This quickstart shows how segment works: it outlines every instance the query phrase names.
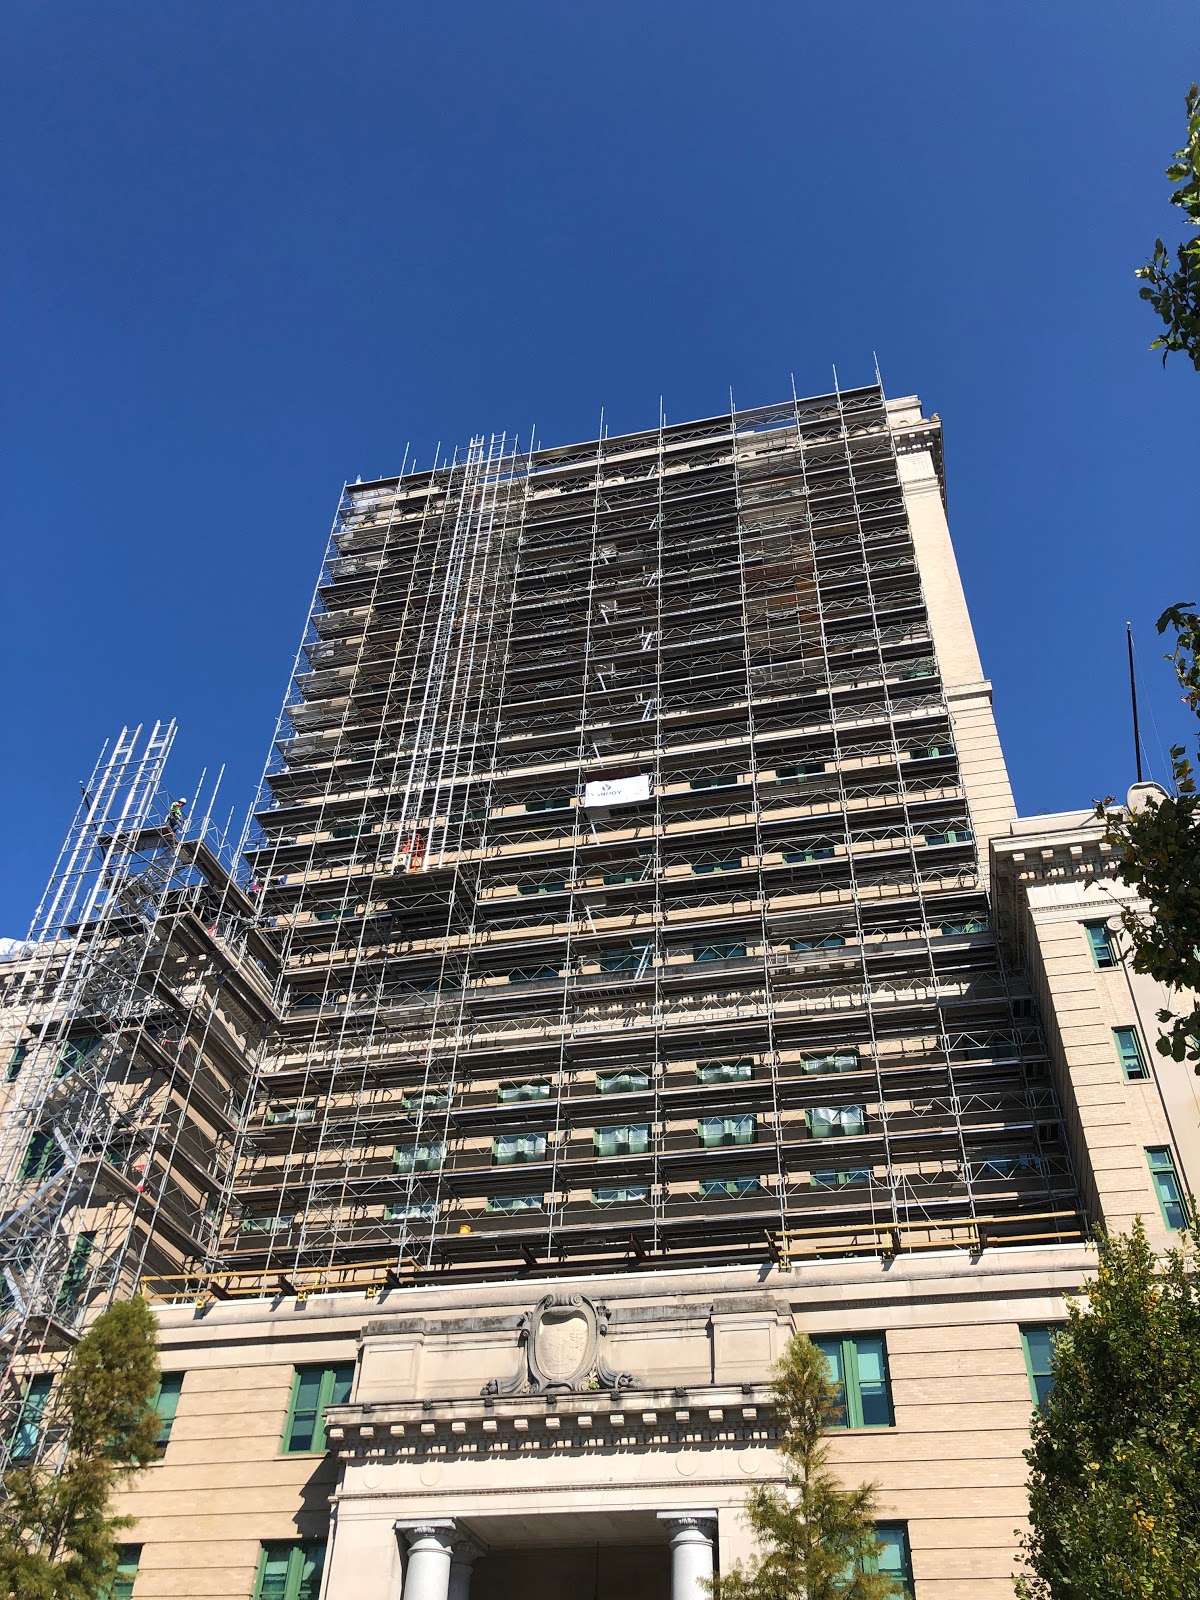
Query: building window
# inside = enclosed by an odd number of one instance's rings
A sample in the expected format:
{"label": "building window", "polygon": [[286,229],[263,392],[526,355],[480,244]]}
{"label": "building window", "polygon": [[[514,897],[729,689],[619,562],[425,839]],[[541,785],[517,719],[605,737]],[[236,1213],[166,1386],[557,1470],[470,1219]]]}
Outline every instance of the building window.
{"label": "building window", "polygon": [[19,1172],[20,1180],[38,1180],[55,1175],[63,1167],[64,1153],[50,1130],[38,1130],[31,1136]]}
{"label": "building window", "polygon": [[1112,1030],[1115,1047],[1126,1081],[1137,1081],[1149,1079],[1150,1073],[1141,1045],[1137,1029],[1133,1027],[1119,1027]]}
{"label": "building window", "polygon": [[29,1044],[22,1042],[14,1046],[10,1054],[5,1075],[5,1081],[10,1083],[15,1081],[29,1053]]}
{"label": "building window", "polygon": [[524,896],[564,892],[566,886],[563,880],[546,880],[542,881],[522,883],[518,885],[518,894]]}
{"label": "building window", "polygon": [[451,1094],[449,1090],[426,1089],[403,1095],[401,1103],[405,1111],[423,1113],[448,1109],[451,1102]]}
{"label": "building window", "polygon": [[1053,1387],[1052,1360],[1054,1335],[1060,1330],[1054,1325],[1022,1326],[1020,1333],[1032,1400],[1039,1409],[1043,1407]]}
{"label": "building window", "polygon": [[946,845],[972,842],[973,834],[971,830],[963,826],[954,826],[946,829],[942,832],[927,835],[926,842],[928,846],[942,846]]}
{"label": "building window", "polygon": [[775,770],[775,777],[781,781],[790,779],[805,778],[824,774],[827,765],[822,761],[806,761],[798,764],[777,766]]}
{"label": "building window", "polygon": [[649,1203],[649,1187],[644,1186],[595,1187],[591,1192],[592,1203],[596,1205],[636,1204]]}
{"label": "building window", "polygon": [[349,1400],[355,1372],[355,1362],[347,1362],[329,1366],[302,1366],[295,1369],[291,1398],[283,1438],[283,1453],[324,1453],[327,1448],[323,1414],[328,1406],[344,1404]]}
{"label": "building window", "polygon": [[621,972],[640,972],[650,960],[651,951],[648,945],[635,946],[605,950],[600,953],[599,962],[601,971],[610,973]]}
{"label": "building window", "polygon": [[812,1187],[823,1188],[835,1188],[866,1185],[871,1182],[872,1172],[870,1168],[854,1168],[842,1170],[815,1170],[810,1173],[810,1183]]}
{"label": "building window", "polygon": [[61,1077],[74,1070],[97,1053],[103,1042],[100,1035],[84,1035],[66,1041],[61,1050],[56,1068],[56,1076]]}
{"label": "building window", "polygon": [[269,1104],[265,1121],[270,1125],[279,1125],[293,1123],[299,1124],[313,1122],[316,1118],[316,1110],[311,1104],[302,1102],[291,1104],[282,1102]]}
{"label": "building window", "polygon": [[410,1201],[389,1204],[384,1207],[384,1220],[394,1222],[417,1221],[432,1221],[437,1217],[439,1208],[437,1201]]}
{"label": "building window", "polygon": [[141,1546],[118,1545],[118,1561],[115,1578],[111,1587],[108,1591],[108,1600],[132,1600],[134,1585],[138,1570],[142,1550]]}
{"label": "building window", "polygon": [[617,870],[604,874],[602,880],[604,884],[613,886],[640,882],[645,874],[642,867],[629,867],[631,868]]}
{"label": "building window", "polygon": [[1151,1147],[1146,1149],[1152,1180],[1166,1226],[1173,1230],[1183,1230],[1189,1226],[1188,1212],[1182,1189],[1171,1152],[1168,1147]]}
{"label": "building window", "polygon": [[690,780],[689,785],[690,790],[699,790],[730,786],[736,786],[739,780],[739,775],[735,772],[720,773],[703,775]]}
{"label": "building window", "polygon": [[445,1162],[446,1146],[444,1141],[427,1142],[419,1142],[411,1145],[399,1146],[394,1149],[393,1159],[395,1172],[403,1174],[439,1170]]}
{"label": "building window", "polygon": [[600,1157],[635,1155],[645,1154],[649,1150],[650,1136],[648,1123],[597,1128],[593,1133],[594,1153]]}
{"label": "building window", "polygon": [[699,1192],[701,1200],[736,1198],[761,1195],[763,1191],[759,1177],[748,1176],[723,1179],[700,1179]]}
{"label": "building window", "polygon": [[1112,933],[1106,922],[1095,922],[1084,925],[1094,965],[1097,970],[1111,969],[1117,965],[1117,953]]}
{"label": "building window", "polygon": [[701,1084],[728,1083],[752,1080],[755,1060],[751,1057],[724,1060],[710,1060],[697,1062],[697,1079]]}
{"label": "building window", "polygon": [[744,942],[736,941],[711,941],[693,945],[693,959],[697,962],[713,960],[724,960],[746,958],[748,948]]}
{"label": "building window", "polygon": [[501,1082],[498,1089],[498,1100],[503,1103],[538,1100],[546,1100],[550,1098],[551,1087],[549,1079],[537,1079],[533,1080]]}
{"label": "building window", "polygon": [[95,1232],[82,1232],[74,1240],[56,1301],[56,1307],[62,1312],[76,1305],[84,1283],[95,1240]]}
{"label": "building window", "polygon": [[544,1209],[542,1194],[521,1194],[519,1195],[495,1195],[488,1198],[487,1207],[488,1212],[511,1213],[529,1211],[540,1211]]}
{"label": "building window", "polygon": [[176,1415],[184,1377],[184,1373],[169,1373],[162,1375],[151,1401],[152,1406],[159,1416],[159,1430],[155,1442],[155,1452],[158,1460],[164,1456],[170,1439]]}
{"label": "building window", "polygon": [[507,974],[507,981],[511,984],[531,983],[560,978],[559,968],[552,966],[541,966],[536,968],[522,969],[515,969]]}
{"label": "building window", "polygon": [[626,1069],[596,1073],[596,1092],[603,1094],[619,1094],[646,1091],[650,1088],[650,1072],[644,1069]]}
{"label": "building window", "polygon": [[924,760],[944,757],[953,754],[953,746],[948,742],[940,744],[909,749],[909,758],[913,760]]}
{"label": "building window", "polygon": [[492,1145],[493,1164],[502,1166],[537,1162],[546,1160],[547,1138],[545,1133],[499,1135],[494,1138]]}
{"label": "building window", "polygon": [[959,936],[983,933],[988,931],[990,925],[988,917],[975,917],[959,920],[941,923],[941,934],[948,936]]}
{"label": "building window", "polygon": [[797,940],[790,941],[790,949],[794,952],[801,952],[817,950],[843,948],[846,943],[845,937],[837,933],[818,938]]}
{"label": "building window", "polygon": [[801,1067],[805,1074],[820,1075],[859,1071],[861,1063],[857,1050],[844,1050],[814,1055],[805,1055],[801,1057]]}
{"label": "building window", "polygon": [[805,1112],[810,1138],[817,1139],[848,1137],[861,1135],[866,1132],[866,1108],[862,1104],[838,1107],[814,1107]]}
{"label": "building window", "polygon": [[545,811],[563,808],[569,806],[569,798],[564,795],[551,795],[540,797],[531,797],[525,801],[524,807],[527,812]]}
{"label": "building window", "polygon": [[697,1129],[700,1146],[707,1148],[732,1145],[752,1145],[757,1139],[757,1118],[753,1115],[706,1117],[698,1119]]}
{"label": "building window", "polygon": [[30,1377],[26,1387],[14,1429],[10,1454],[13,1462],[23,1462],[32,1459],[36,1453],[44,1419],[53,1386],[53,1377],[47,1373]]}
{"label": "building window", "polygon": [[816,1338],[813,1342],[828,1362],[832,1381],[837,1391],[837,1411],[832,1426],[843,1428],[888,1427],[894,1424],[886,1360],[885,1342],[883,1336],[852,1336],[841,1338]]}
{"label": "building window", "polygon": [[875,1533],[880,1545],[875,1557],[864,1563],[864,1571],[889,1576],[898,1587],[900,1593],[911,1598],[914,1594],[910,1546],[906,1524],[876,1524]]}
{"label": "building window", "polygon": [[739,870],[743,864],[742,859],[738,857],[725,859],[717,858],[691,862],[692,873],[699,874]]}
{"label": "building window", "polygon": [[296,1221],[294,1214],[262,1213],[245,1213],[241,1219],[240,1231],[244,1233],[263,1233],[288,1232]]}
{"label": "building window", "polygon": [[789,864],[809,863],[832,858],[835,854],[833,846],[816,845],[797,850],[783,850],[783,860]]}
{"label": "building window", "polygon": [[323,1543],[270,1542],[262,1545],[253,1600],[318,1600],[321,1582],[325,1548]]}

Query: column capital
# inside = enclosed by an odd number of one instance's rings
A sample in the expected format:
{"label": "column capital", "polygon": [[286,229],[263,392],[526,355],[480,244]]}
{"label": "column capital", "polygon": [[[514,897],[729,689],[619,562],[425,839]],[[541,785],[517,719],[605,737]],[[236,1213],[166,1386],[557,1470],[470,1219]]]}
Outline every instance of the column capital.
{"label": "column capital", "polygon": [[403,1536],[411,1550],[422,1544],[427,1549],[437,1548],[450,1554],[456,1541],[460,1536],[454,1519],[423,1519],[403,1520],[399,1519],[394,1522],[395,1531]]}
{"label": "column capital", "polygon": [[703,1537],[710,1538],[717,1528],[718,1512],[714,1509],[659,1511],[656,1518],[681,1533],[697,1529]]}
{"label": "column capital", "polygon": [[450,1547],[452,1561],[456,1563],[471,1564],[479,1557],[488,1553],[489,1546],[477,1538],[464,1532],[458,1532]]}

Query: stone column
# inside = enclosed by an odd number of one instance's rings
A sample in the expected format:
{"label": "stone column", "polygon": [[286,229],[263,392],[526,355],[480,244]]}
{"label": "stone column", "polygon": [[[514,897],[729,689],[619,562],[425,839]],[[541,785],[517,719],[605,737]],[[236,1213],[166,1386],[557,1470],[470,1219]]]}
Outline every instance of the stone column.
{"label": "stone column", "polygon": [[451,1568],[451,1549],[457,1537],[455,1525],[452,1520],[430,1521],[397,1521],[395,1527],[407,1543],[408,1553],[403,1586],[403,1600],[448,1600]]}
{"label": "stone column", "polygon": [[708,1600],[709,1590],[706,1585],[711,1584],[714,1574],[714,1541],[717,1519],[716,1510],[659,1512],[657,1517],[670,1528],[672,1583],[671,1600]]}
{"label": "stone column", "polygon": [[448,1600],[469,1600],[470,1587],[474,1561],[485,1552],[485,1546],[474,1540],[466,1537],[457,1537],[451,1545]]}

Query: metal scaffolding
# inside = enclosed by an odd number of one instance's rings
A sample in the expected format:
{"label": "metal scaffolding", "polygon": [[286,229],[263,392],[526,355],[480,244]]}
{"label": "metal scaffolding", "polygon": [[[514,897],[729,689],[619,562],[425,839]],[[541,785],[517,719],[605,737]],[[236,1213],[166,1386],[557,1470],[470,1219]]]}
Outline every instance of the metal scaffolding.
{"label": "metal scaffolding", "polygon": [[[1002,969],[900,484],[897,435],[875,385],[689,423],[547,451],[476,439],[461,461],[345,489],[246,848],[268,934],[280,954],[279,1025],[263,1052],[215,1267],[226,1274],[376,1272],[398,1276],[593,1269],[602,1264],[761,1258],[782,1237],[837,1238],[1071,1211],[1076,1195],[1033,1007]],[[921,422],[918,441],[941,461],[937,423]]]}
{"label": "metal scaffolding", "polygon": [[[31,1374],[52,1370],[73,1344],[85,1315],[133,1289],[144,1272],[179,1272],[208,1258],[219,1232],[221,1188],[232,1183],[233,1130],[245,1118],[251,1061],[271,1013],[268,948],[254,948],[254,909],[227,870],[232,855],[213,827],[212,807],[220,780],[207,788],[202,774],[189,811],[164,790],[164,770],[176,733],[171,723],[123,730],[93,770],[26,942],[10,960],[5,1012],[12,1023],[0,1126],[0,1405],[10,1419],[22,1411]],[[36,1433],[26,1426],[0,1428],[0,1465],[15,1447],[25,1456]]]}

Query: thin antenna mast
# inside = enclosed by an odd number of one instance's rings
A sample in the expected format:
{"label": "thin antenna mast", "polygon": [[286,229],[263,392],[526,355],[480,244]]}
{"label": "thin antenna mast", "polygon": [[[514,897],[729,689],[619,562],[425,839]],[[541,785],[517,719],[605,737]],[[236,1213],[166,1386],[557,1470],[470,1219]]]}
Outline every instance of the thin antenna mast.
{"label": "thin antenna mast", "polygon": [[1131,623],[1127,622],[1126,627],[1133,728],[1135,747],[1136,779],[1139,784],[1143,781],[1143,777],[1139,721]]}

